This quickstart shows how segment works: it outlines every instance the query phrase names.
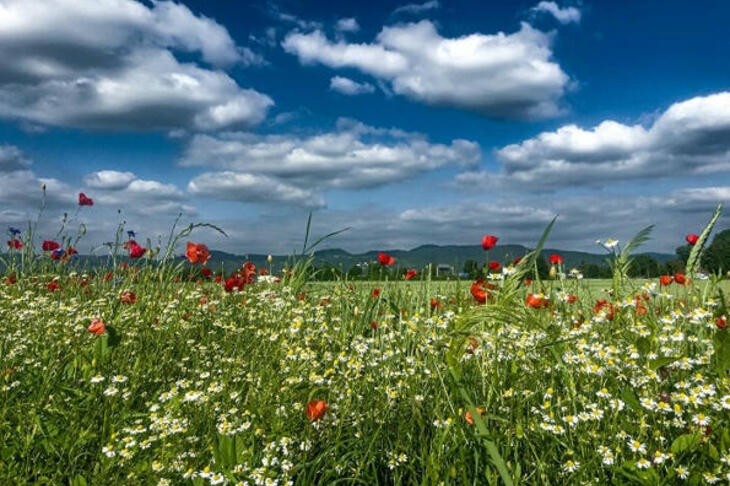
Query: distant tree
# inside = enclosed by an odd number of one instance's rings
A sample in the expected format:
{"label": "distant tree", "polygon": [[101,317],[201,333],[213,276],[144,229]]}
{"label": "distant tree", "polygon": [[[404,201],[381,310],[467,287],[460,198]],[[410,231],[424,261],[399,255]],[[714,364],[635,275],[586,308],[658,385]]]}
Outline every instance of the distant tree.
{"label": "distant tree", "polygon": [[701,261],[702,267],[707,271],[714,273],[721,271],[725,272],[730,270],[730,228],[715,235],[712,243],[708,246],[703,254]]}
{"label": "distant tree", "polygon": [[348,277],[353,278],[357,278],[362,276],[363,272],[363,271],[361,267],[357,265],[353,265],[348,271]]}
{"label": "distant tree", "polygon": [[469,259],[464,262],[463,272],[469,274],[469,278],[476,279],[480,272],[479,265],[477,261],[472,259]]}
{"label": "distant tree", "polygon": [[675,252],[677,256],[680,261],[686,264],[687,261],[692,248],[693,247],[689,245],[685,245],[676,248]]}
{"label": "distant tree", "polygon": [[633,258],[631,266],[629,270],[629,276],[631,277],[654,278],[659,276],[660,272],[660,265],[655,259],[647,255],[642,254]]}

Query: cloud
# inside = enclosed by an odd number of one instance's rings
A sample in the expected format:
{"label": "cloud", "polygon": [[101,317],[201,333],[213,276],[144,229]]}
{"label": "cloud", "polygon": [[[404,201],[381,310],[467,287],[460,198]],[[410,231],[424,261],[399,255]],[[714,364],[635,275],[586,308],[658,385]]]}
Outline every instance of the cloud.
{"label": "cloud", "polygon": [[391,15],[408,14],[414,15],[418,15],[426,11],[438,9],[440,6],[439,0],[430,0],[420,4],[412,3],[401,6],[397,8],[393,11]]}
{"label": "cloud", "polygon": [[573,185],[603,186],[612,182],[661,177],[679,177],[689,175],[730,172],[730,92],[723,92],[675,103],[657,117],[651,126],[628,125],[613,121],[604,121],[591,129],[584,129],[575,125],[566,125],[552,132],[543,132],[535,137],[497,150],[495,155],[503,167],[500,173],[483,172],[467,173],[457,176],[457,181],[464,185],[474,185],[478,182],[545,190],[551,190]]}
{"label": "cloud", "polygon": [[356,32],[360,30],[360,26],[355,18],[340,18],[335,25],[335,29],[340,32]]}
{"label": "cloud", "polygon": [[270,202],[297,205],[302,205],[308,207],[324,207],[324,201],[321,196],[312,191],[284,183],[274,178],[260,175],[227,171],[202,174],[191,180],[188,186],[188,191],[195,195],[206,196],[216,199],[255,202]]}
{"label": "cloud", "polygon": [[123,189],[129,186],[129,184],[137,177],[131,172],[123,172],[112,170],[103,170],[86,175],[83,180],[88,187],[98,189]]}
{"label": "cloud", "polygon": [[[273,103],[269,97],[254,90],[241,88],[232,78],[217,68],[238,64],[254,64],[262,62],[252,51],[235,45],[225,28],[208,18],[194,15],[186,6],[166,1],[155,2],[150,6],[131,0],[100,0],[92,3],[69,0],[49,0],[45,2],[27,2],[19,0],[3,0],[0,4],[0,117],[15,119],[23,123],[81,128],[162,130],[183,129],[209,130],[229,126],[256,124],[262,120]],[[172,51],[199,55],[202,62],[214,65],[216,69],[209,69],[192,62],[179,62]]]}
{"label": "cloud", "polygon": [[359,83],[348,78],[337,76],[333,76],[330,81],[330,89],[345,95],[356,95],[369,93],[373,93],[375,90],[374,86],[368,83]]}
{"label": "cloud", "polygon": [[[420,174],[446,166],[467,167],[478,163],[481,157],[479,146],[474,142],[458,139],[448,144],[431,143],[421,135],[394,129],[374,128],[352,120],[340,119],[336,130],[304,137],[292,134],[276,135],[261,135],[239,132],[229,132],[214,136],[201,134],[193,137],[180,162],[181,166],[197,166],[212,167],[245,175],[244,182],[250,182],[249,174],[274,178],[283,183],[309,191],[332,188],[349,189],[371,188],[406,180]],[[275,194],[271,201],[282,201],[281,197]],[[241,200],[247,200],[245,194],[241,193]]]}
{"label": "cloud", "polygon": [[546,13],[551,15],[559,22],[564,25],[572,22],[576,23],[580,23],[581,17],[581,11],[575,7],[568,7],[562,8],[558,6],[556,2],[550,1],[541,1],[530,10],[536,13]]}
{"label": "cloud", "polygon": [[455,38],[442,37],[432,22],[424,20],[416,23],[384,27],[372,43],[355,44],[343,41],[331,42],[320,29],[310,33],[290,32],[281,44],[287,52],[297,56],[302,64],[319,63],[334,69],[355,68],[388,84],[394,93],[431,105],[455,107],[478,112],[489,117],[518,119],[553,117],[561,112],[558,102],[566,88],[568,77],[552,59],[551,36],[522,23],[520,30],[511,34],[499,33],[490,35],[477,33]]}
{"label": "cloud", "polygon": [[20,149],[11,145],[0,145],[0,173],[26,169],[32,164],[25,156]]}

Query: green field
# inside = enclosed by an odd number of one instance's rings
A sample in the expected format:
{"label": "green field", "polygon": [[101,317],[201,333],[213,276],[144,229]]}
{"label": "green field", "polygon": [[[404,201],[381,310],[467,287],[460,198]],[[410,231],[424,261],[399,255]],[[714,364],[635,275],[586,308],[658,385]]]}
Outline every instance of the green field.
{"label": "green field", "polygon": [[[253,283],[230,293],[212,279],[193,282],[169,268],[131,267],[110,275],[44,274],[25,275],[0,287],[0,484],[657,484],[702,483],[730,472],[730,382],[727,377],[730,337],[715,322],[725,311],[717,287],[706,282],[670,286],[666,294],[657,282],[624,280],[613,297],[604,291],[613,281],[544,281],[545,308],[526,307],[526,294],[540,291],[535,282],[528,290],[509,280],[499,283],[483,306],[474,301],[470,282],[363,282],[309,283],[293,277],[280,283]],[[94,318],[107,325],[98,335],[88,330]],[[606,299],[611,307],[594,308],[597,299]]]}

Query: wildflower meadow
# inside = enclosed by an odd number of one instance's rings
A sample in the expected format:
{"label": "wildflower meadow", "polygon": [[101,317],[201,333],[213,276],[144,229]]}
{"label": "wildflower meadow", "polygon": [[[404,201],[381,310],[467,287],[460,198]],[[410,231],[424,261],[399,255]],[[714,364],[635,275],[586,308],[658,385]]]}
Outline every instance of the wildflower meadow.
{"label": "wildflower meadow", "polygon": [[[155,246],[120,227],[104,266],[79,266],[74,248],[82,234],[40,241],[33,231],[10,230],[0,291],[0,484],[308,485],[313,484],[631,484],[650,485],[727,483],[730,473],[730,331],[727,327],[727,275],[720,273],[700,278],[700,256],[720,212],[720,207],[703,231],[686,237],[692,248],[684,272],[649,280],[627,278],[633,253],[651,235],[648,227],[627,243],[605,242],[614,278],[597,282],[572,276],[559,254],[549,255],[550,273],[546,280],[533,270],[555,219],[532,251],[513,261],[489,263],[489,251],[499,244],[497,235],[486,235],[482,241],[487,272],[475,281],[435,282],[414,268],[400,276],[394,256],[380,253],[381,281],[312,282],[310,249],[292,257],[278,273],[245,261],[232,275],[209,267],[210,249],[198,241],[219,228],[193,224],[172,235],[167,245]],[[93,199],[80,193],[78,206],[93,206]]]}

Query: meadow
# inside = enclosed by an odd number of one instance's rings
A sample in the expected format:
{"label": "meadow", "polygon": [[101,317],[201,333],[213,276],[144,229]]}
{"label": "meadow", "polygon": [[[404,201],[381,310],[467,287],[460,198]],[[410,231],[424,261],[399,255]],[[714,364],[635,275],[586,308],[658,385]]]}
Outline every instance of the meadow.
{"label": "meadow", "polygon": [[[38,256],[30,270],[8,268],[0,289],[0,484],[189,484],[193,485],[386,484],[631,484],[652,485],[725,483],[730,477],[730,331],[726,327],[728,276],[719,274],[702,281],[693,277],[714,219],[694,244],[685,273],[648,281],[627,278],[632,253],[649,235],[645,231],[623,246],[613,246],[614,279],[601,281],[574,279],[555,257],[549,280],[529,276],[550,228],[533,252],[474,282],[433,282],[429,280],[313,283],[307,281],[309,259],[301,258],[279,277],[244,263],[237,274],[223,277],[205,270],[206,246],[188,243],[187,262],[153,263],[149,250],[125,243],[132,260],[86,273],[74,270],[55,249]],[[386,277],[394,262],[381,258]]]}

